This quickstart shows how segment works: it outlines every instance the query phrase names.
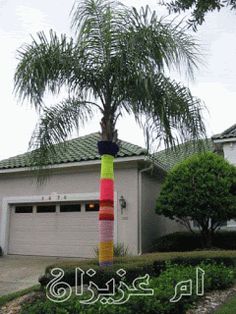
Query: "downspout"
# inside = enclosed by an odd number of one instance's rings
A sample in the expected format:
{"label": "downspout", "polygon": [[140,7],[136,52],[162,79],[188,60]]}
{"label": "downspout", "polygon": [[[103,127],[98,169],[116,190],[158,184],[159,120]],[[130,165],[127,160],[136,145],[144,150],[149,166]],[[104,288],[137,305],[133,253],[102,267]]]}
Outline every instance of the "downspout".
{"label": "downspout", "polygon": [[142,174],[145,172],[147,172],[153,168],[153,167],[152,163],[151,165],[143,169],[138,172],[138,255],[141,255],[142,253]]}

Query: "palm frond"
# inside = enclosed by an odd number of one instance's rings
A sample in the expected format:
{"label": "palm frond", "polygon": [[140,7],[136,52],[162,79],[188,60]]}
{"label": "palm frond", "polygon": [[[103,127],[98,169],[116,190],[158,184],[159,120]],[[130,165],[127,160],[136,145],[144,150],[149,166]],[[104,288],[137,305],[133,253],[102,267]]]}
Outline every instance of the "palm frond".
{"label": "palm frond", "polygon": [[[145,79],[140,81],[139,93],[133,93],[133,98],[123,103],[123,107],[128,111],[133,112],[138,122],[143,126],[146,136],[154,142],[162,142],[168,147],[178,145],[178,143],[188,140],[197,140],[205,136],[205,129],[203,117],[204,104],[197,98],[192,95],[189,89],[174,81],[167,78],[161,73],[149,80]],[[146,84],[146,89],[141,87]]]}
{"label": "palm frond", "polygon": [[49,108],[44,108],[40,118],[40,120],[31,138],[29,146],[30,150],[35,149],[36,154],[32,154],[35,165],[47,164],[51,158],[55,157],[55,154],[60,153],[63,149],[63,144],[67,138],[71,135],[74,129],[78,129],[80,123],[83,124],[90,118],[92,118],[93,113],[91,108],[94,104],[89,102],[72,98],[69,98],[56,105]]}
{"label": "palm frond", "polygon": [[140,52],[144,55],[146,55],[146,60],[152,61],[154,68],[158,66],[159,70],[164,70],[164,65],[169,69],[174,68],[178,70],[185,69],[186,73],[191,77],[193,77],[193,73],[200,62],[202,62],[201,58],[200,47],[197,41],[194,37],[187,33],[186,26],[183,26],[182,21],[175,23],[175,20],[168,21],[167,18],[159,18],[154,10],[153,12],[148,6],[146,8],[142,8],[139,13],[134,7],[131,14],[128,19],[130,27],[129,30],[129,35],[132,41],[133,47],[130,44],[129,51],[136,52],[137,58]]}
{"label": "palm frond", "polygon": [[83,64],[86,69],[93,72],[93,82],[96,83],[95,94],[97,96],[101,99],[103,105],[107,107],[110,105],[113,91],[113,75],[115,75],[113,65],[113,60],[120,52],[120,38],[124,28],[125,28],[125,17],[127,13],[127,8],[119,2],[110,0],[86,0],[82,1],[77,1],[72,10],[72,27],[75,31],[78,45],[83,47],[83,57],[87,60]]}
{"label": "palm frond", "polygon": [[37,38],[32,38],[32,43],[23,45],[18,51],[18,58],[20,61],[16,69],[14,80],[15,82],[15,93],[23,100],[27,99],[31,103],[38,109],[42,103],[44,93],[46,89],[50,90],[54,95],[60,92],[60,88],[65,84],[69,84],[71,76],[73,73],[76,62],[76,57],[74,43],[72,38],[68,39],[66,35],[62,35],[59,38],[51,29],[49,38],[48,39],[44,32],[39,32]]}

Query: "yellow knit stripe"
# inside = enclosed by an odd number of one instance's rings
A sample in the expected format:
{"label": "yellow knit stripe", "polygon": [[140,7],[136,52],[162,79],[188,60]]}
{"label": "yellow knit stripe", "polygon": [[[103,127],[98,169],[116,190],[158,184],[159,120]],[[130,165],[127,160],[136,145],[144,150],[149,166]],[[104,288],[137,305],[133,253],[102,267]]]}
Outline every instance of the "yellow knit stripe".
{"label": "yellow knit stripe", "polygon": [[113,241],[110,241],[106,242],[100,242],[99,245],[99,262],[110,261],[112,261],[113,257]]}
{"label": "yellow knit stripe", "polygon": [[101,158],[101,178],[104,179],[114,179],[114,174],[113,165],[114,157],[110,155],[103,155]]}

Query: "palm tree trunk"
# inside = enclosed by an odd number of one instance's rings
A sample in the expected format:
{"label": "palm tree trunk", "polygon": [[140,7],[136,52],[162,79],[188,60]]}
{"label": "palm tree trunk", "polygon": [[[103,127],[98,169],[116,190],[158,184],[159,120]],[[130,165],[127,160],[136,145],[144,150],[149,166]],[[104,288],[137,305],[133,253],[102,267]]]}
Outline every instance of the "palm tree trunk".
{"label": "palm tree trunk", "polygon": [[98,144],[98,149],[101,156],[101,166],[100,189],[100,197],[99,220],[99,266],[111,266],[113,263],[113,256],[114,218],[114,170],[113,166],[114,162],[114,158],[117,153],[119,149],[118,145],[111,141],[99,141]]}

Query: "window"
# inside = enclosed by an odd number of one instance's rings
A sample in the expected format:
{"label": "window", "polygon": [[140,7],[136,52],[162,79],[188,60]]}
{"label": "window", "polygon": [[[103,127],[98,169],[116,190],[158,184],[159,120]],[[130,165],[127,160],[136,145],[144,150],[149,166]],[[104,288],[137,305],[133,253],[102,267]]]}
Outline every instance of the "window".
{"label": "window", "polygon": [[63,204],[65,205],[60,205],[60,212],[80,212],[81,210],[81,204]]}
{"label": "window", "polygon": [[39,205],[41,206],[37,206],[37,213],[51,213],[56,212],[56,205]]}
{"label": "window", "polygon": [[33,211],[33,206],[16,206],[15,209],[15,213],[32,213]]}
{"label": "window", "polygon": [[99,211],[99,203],[97,202],[88,202],[90,203],[86,203],[85,206],[85,211],[88,212]]}

